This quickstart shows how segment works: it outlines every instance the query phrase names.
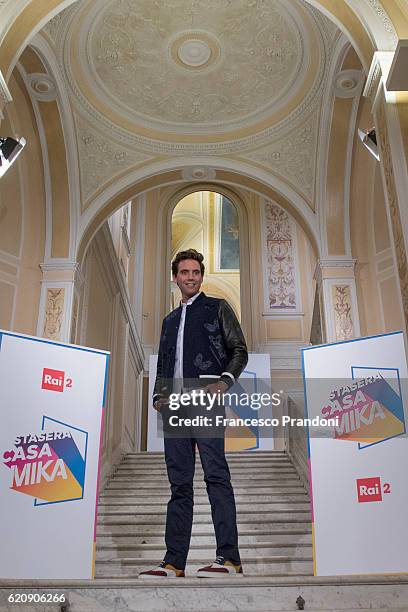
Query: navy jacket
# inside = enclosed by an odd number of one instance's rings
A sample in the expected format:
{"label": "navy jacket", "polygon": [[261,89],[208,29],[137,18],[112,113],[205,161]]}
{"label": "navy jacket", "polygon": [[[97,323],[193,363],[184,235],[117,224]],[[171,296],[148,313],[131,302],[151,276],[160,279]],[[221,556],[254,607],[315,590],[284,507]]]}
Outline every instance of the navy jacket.
{"label": "navy jacket", "polygon": [[[184,329],[183,352],[183,380],[199,379],[200,376],[219,376],[230,387],[239,376],[244,368],[248,360],[247,348],[241,328],[233,310],[225,300],[206,296],[202,291],[191,305],[187,306]],[[163,322],[158,356],[157,373],[153,397],[154,401],[160,396],[167,397],[172,391],[177,339],[182,310],[181,305],[164,318]]]}

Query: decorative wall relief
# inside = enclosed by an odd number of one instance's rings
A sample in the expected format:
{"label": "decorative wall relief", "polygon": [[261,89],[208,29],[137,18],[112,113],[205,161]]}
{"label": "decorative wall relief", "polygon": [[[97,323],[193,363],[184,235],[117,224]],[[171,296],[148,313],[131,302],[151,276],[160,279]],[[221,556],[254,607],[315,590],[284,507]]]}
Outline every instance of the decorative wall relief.
{"label": "decorative wall relief", "polygon": [[88,123],[78,116],[76,118],[78,143],[80,162],[80,167],[81,189],[83,197],[86,200],[112,178],[134,165],[149,159],[150,157],[141,153],[125,148],[123,145],[117,144],[111,139],[105,137],[95,130],[91,129]]}
{"label": "decorative wall relief", "polygon": [[59,341],[61,338],[61,329],[63,317],[63,313],[65,294],[65,288],[48,288],[47,291],[43,336],[51,340]]}
{"label": "decorative wall relief", "polygon": [[384,174],[386,186],[388,203],[390,212],[392,231],[394,240],[396,257],[402,297],[404,315],[406,324],[408,325],[408,268],[406,251],[396,188],[392,158],[385,112],[384,101],[380,106],[377,116],[379,132],[378,134],[381,154],[381,159],[384,169]]}
{"label": "decorative wall relief", "polygon": [[278,309],[290,310],[296,310],[297,306],[296,277],[294,239],[294,224],[287,212],[277,205],[266,200],[264,210],[265,232],[265,242],[264,247],[266,268],[265,272],[267,297],[266,302],[267,309],[272,312]]}
{"label": "decorative wall relief", "polygon": [[244,155],[244,157],[260,163],[277,174],[290,181],[294,187],[304,195],[311,203],[314,198],[314,192],[316,168],[319,110],[317,108],[312,115],[283,139],[272,144]]}
{"label": "decorative wall relief", "polygon": [[337,341],[349,340],[354,337],[354,328],[352,316],[352,306],[350,286],[348,285],[332,285],[332,294],[335,328],[335,336]]}

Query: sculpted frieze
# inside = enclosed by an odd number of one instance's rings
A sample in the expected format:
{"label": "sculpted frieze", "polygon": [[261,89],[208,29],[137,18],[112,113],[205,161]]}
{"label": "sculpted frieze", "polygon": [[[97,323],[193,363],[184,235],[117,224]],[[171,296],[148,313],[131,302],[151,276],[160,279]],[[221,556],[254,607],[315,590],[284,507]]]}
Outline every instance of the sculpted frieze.
{"label": "sculpted frieze", "polygon": [[104,136],[90,126],[82,117],[76,116],[75,121],[77,129],[77,136],[79,159],[81,191],[83,201],[87,200],[98,190],[111,179],[122,173],[129,168],[142,162],[149,159],[149,156],[127,149]]}
{"label": "sculpted frieze", "polygon": [[300,126],[293,130],[283,139],[244,155],[245,158],[258,162],[274,173],[286,179],[312,203],[315,183],[318,131],[319,109],[316,109],[312,115]]}

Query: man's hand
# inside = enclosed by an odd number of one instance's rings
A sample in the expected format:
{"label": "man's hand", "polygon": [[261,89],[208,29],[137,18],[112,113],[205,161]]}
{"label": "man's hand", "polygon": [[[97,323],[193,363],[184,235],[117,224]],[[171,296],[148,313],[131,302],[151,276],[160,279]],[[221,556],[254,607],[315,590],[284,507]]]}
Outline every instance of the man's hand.
{"label": "man's hand", "polygon": [[168,400],[165,398],[159,398],[159,399],[155,401],[153,405],[154,409],[160,412],[163,406],[168,403]]}
{"label": "man's hand", "polygon": [[228,384],[223,381],[218,381],[205,386],[204,389],[205,393],[211,395],[220,393],[222,395],[228,388]]}

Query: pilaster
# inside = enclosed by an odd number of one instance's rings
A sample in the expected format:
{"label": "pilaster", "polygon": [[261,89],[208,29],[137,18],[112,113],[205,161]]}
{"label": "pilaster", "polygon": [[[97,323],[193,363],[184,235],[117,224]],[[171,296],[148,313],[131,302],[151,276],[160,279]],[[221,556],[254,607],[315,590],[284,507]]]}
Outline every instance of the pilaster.
{"label": "pilaster", "polygon": [[360,328],[355,277],[355,266],[356,260],[344,258],[320,260],[317,264],[315,274],[326,332],[326,342],[332,342],[348,340],[360,336]]}
{"label": "pilaster", "polygon": [[78,310],[79,294],[82,281],[78,262],[72,261],[53,261],[40,264],[43,275],[41,283],[41,288],[37,335],[56,341],[71,342],[71,336],[75,336],[76,321]]}

